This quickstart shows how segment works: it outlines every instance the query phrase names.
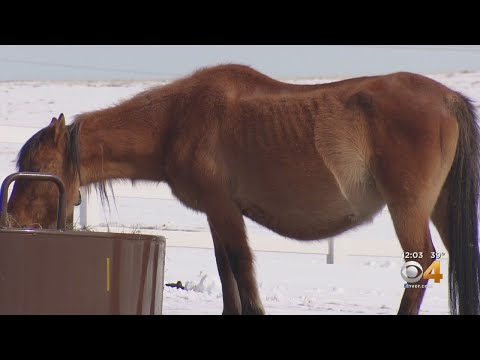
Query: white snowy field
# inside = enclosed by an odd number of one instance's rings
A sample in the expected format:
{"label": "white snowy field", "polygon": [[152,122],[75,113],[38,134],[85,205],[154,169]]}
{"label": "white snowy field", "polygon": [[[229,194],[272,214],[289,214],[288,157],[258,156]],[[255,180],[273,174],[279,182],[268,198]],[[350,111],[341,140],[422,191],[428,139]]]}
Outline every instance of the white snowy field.
{"label": "white snowy field", "polygon": [[[256,257],[257,276],[261,294],[267,313],[274,314],[396,314],[403,291],[403,282],[399,272],[402,264],[401,251],[386,209],[373,222],[336,238],[336,249],[343,254],[339,262],[333,265],[326,265],[327,245],[325,241],[302,243],[286,239],[247,220],[249,240]],[[142,185],[136,189],[127,184],[115,185],[117,203],[110,209],[99,209],[97,219],[91,225],[97,231],[138,232],[164,235],[167,239],[166,271],[165,276],[166,283],[182,281],[187,291],[164,287],[164,314],[220,314],[222,309],[221,289],[207,223],[204,216],[188,210],[173,198],[167,186]],[[52,117],[64,113],[68,122],[76,114],[112,105],[142,90],[162,83],[131,81],[33,82],[0,82],[0,179],[15,171],[15,158],[22,144],[39,129],[47,125]],[[440,263],[445,280],[428,288],[422,307],[422,314],[448,314],[447,287],[447,258]],[[480,100],[480,73],[437,74],[431,77],[469,96],[476,101]],[[433,226],[434,243],[439,252],[446,252]],[[300,83],[314,83],[331,81],[323,79],[296,80]],[[96,194],[88,200],[96,204]]]}

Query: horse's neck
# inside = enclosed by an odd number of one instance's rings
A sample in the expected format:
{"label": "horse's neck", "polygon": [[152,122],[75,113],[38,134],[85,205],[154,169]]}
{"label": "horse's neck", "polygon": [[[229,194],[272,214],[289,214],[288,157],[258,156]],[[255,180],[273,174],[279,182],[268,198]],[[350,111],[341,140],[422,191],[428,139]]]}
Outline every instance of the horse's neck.
{"label": "horse's neck", "polygon": [[[166,125],[166,118],[163,113],[162,107],[157,104],[154,108],[149,106],[139,106],[138,109],[121,105],[112,108],[81,115],[81,128],[79,138],[81,184],[86,185],[111,179],[150,180],[161,181],[163,176],[163,154],[159,153],[160,145]],[[151,111],[155,111],[154,115]]]}

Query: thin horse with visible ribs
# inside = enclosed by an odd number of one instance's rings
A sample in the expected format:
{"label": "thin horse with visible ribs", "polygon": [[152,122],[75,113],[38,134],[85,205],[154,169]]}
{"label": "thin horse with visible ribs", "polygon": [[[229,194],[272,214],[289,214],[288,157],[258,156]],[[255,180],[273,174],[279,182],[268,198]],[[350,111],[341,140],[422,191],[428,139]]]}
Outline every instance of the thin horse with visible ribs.
{"label": "thin horse with visible ribs", "polygon": [[[297,85],[279,82],[248,67],[239,65],[222,65],[203,69],[167,85],[148,90],[109,108],[77,115],[68,127],[62,114],[28,140],[19,153],[18,164],[19,171],[38,171],[59,175],[66,184],[70,219],[80,186],[95,185],[104,198],[108,182],[119,179],[142,180],[167,183],[176,197],[186,206],[206,214],[211,231],[223,293],[224,314],[264,314],[256,282],[252,252],[247,242],[243,215],[284,236],[300,240],[315,240],[330,237],[369,221],[386,205],[389,209],[396,232],[404,251],[429,253],[434,250],[429,229],[429,219],[433,221],[449,253],[449,280],[451,312],[455,314],[479,314],[479,258],[477,221],[479,158],[479,131],[473,104],[462,95],[426,77],[409,73],[357,78],[321,85]],[[17,181],[7,208],[16,225],[55,227],[57,192],[52,184]],[[399,314],[418,314],[425,288],[406,288],[399,309]],[[416,260],[426,269],[433,261],[428,255]],[[422,280],[417,284],[424,285],[429,280]]]}

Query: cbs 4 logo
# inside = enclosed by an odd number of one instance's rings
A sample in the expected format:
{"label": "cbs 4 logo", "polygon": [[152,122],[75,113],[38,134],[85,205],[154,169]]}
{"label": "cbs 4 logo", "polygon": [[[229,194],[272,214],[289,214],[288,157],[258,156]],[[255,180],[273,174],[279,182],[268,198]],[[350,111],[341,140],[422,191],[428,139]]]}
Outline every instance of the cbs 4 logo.
{"label": "cbs 4 logo", "polygon": [[407,283],[412,284],[416,283],[422,279],[432,279],[435,283],[439,283],[443,276],[440,269],[440,260],[436,260],[424,271],[422,267],[418,262],[414,261],[408,261],[404,263],[401,269],[401,276]]}

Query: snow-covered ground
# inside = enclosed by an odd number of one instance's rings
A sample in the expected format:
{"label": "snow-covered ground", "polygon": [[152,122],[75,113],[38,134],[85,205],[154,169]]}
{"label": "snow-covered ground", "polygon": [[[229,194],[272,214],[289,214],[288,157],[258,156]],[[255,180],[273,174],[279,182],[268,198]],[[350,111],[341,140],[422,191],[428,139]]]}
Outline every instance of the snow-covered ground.
{"label": "snow-covered ground", "polygon": [[[359,256],[349,256],[347,262],[340,264],[326,265],[326,255],[293,253],[256,251],[257,277],[264,306],[268,314],[396,314],[403,291],[403,281],[400,275],[400,269],[403,262],[400,258]],[[187,291],[164,287],[164,314],[220,314],[222,307],[221,287],[216,270],[214,255],[212,250],[176,247],[168,247],[166,262],[166,282],[187,281],[186,285]],[[447,289],[447,281],[442,281],[428,289],[422,307],[422,314],[448,314]],[[442,272],[447,268],[447,261],[441,261]]]}
{"label": "snow-covered ground", "polygon": [[[386,209],[373,223],[349,232],[335,239],[337,248],[343,255],[338,264],[326,265],[327,242],[314,242],[302,243],[286,239],[247,220],[250,243],[255,252],[257,276],[261,294],[267,313],[274,314],[396,314],[403,291],[403,282],[399,272],[402,264],[401,251]],[[186,209],[174,199],[166,186],[143,186],[136,190],[120,184],[117,191],[117,205],[102,211],[94,230],[159,234],[167,238],[166,270],[165,277],[166,283],[181,281],[188,290],[182,290],[164,287],[164,314],[220,314],[222,309],[221,288],[205,216]],[[76,114],[109,106],[142,90],[162,83],[131,81],[33,82],[0,82],[0,179],[15,171],[15,158],[22,144],[38,129],[47,125],[52,117],[64,113],[68,121]],[[480,98],[480,73],[437,74],[431,77],[469,96],[477,102]],[[447,284],[445,280],[428,289],[421,309],[424,314],[448,314]],[[435,245],[438,251],[445,252],[436,232],[432,226]],[[306,79],[293,82],[314,83],[331,81],[323,79]],[[441,269],[447,278],[447,259],[441,261]],[[149,193],[155,192],[155,199],[148,198]]]}

